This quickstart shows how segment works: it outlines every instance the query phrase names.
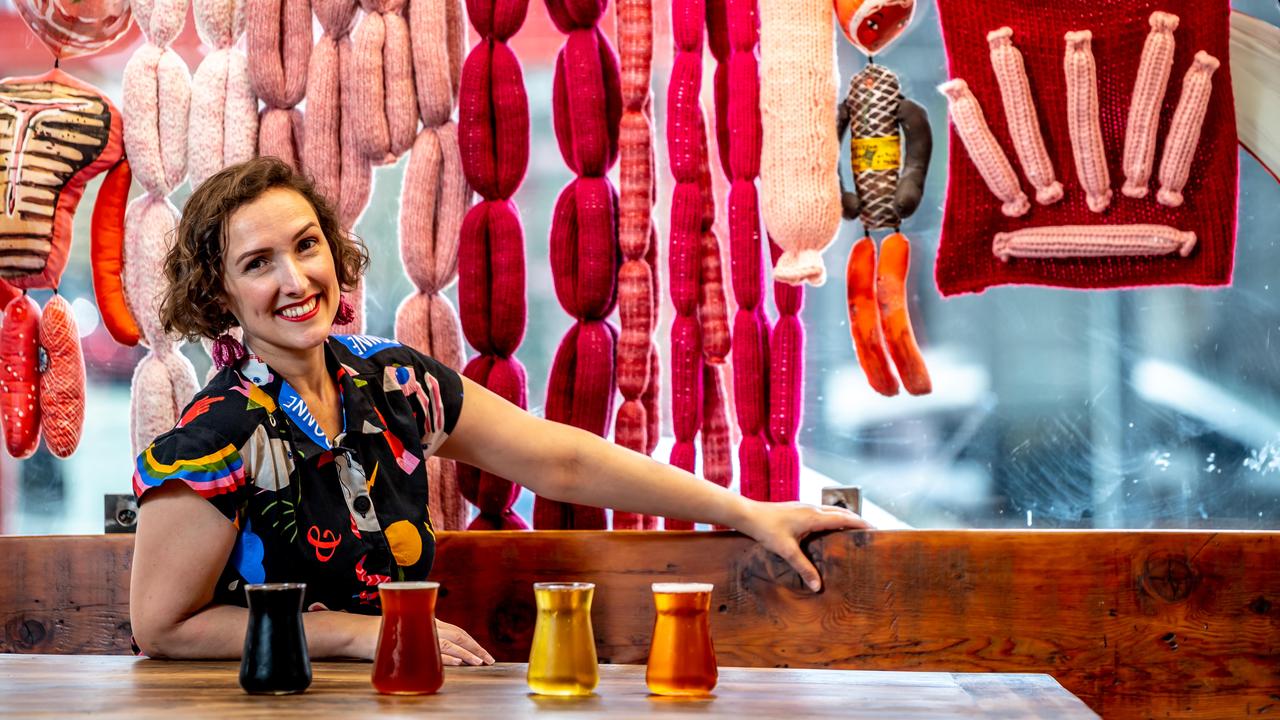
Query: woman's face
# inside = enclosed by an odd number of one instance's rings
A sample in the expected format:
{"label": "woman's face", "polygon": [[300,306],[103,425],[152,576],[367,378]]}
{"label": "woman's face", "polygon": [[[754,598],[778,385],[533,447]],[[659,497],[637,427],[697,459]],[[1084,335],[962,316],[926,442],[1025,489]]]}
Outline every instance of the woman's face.
{"label": "woman's face", "polygon": [[340,290],[332,251],[310,203],[294,190],[274,187],[233,212],[227,224],[227,244],[223,257],[223,283],[226,307],[238,320],[250,349],[270,361],[272,357],[301,354],[318,348],[330,333],[340,297]]}

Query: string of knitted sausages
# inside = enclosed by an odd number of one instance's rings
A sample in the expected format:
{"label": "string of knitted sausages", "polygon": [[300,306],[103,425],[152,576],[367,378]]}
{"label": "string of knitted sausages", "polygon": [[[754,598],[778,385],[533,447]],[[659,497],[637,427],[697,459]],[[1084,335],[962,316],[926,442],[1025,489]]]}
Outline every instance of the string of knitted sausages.
{"label": "string of knitted sausages", "polygon": [[[671,0],[674,59],[668,87],[667,110],[667,146],[670,165],[675,182],[671,206],[669,253],[669,289],[675,313],[671,330],[672,413],[675,441],[670,457],[670,464],[690,472],[695,470],[697,452],[694,441],[702,422],[704,375],[703,330],[698,313],[701,291],[702,244],[706,201],[703,186],[703,170],[706,130],[699,99],[702,82],[702,56],[706,11],[705,0]],[[666,529],[689,529],[693,526],[685,521],[667,518]]]}
{"label": "string of knitted sausages", "polygon": [[[459,94],[459,146],[465,178],[481,199],[466,214],[461,228],[458,251],[459,295],[462,328],[468,342],[479,354],[466,365],[464,375],[522,408],[528,407],[526,371],[514,354],[525,332],[526,312],[523,230],[516,205],[511,200],[525,175],[529,152],[529,113],[521,66],[506,42],[524,23],[529,0],[467,0],[468,17],[480,38],[463,65]],[[463,494],[481,513],[469,526],[473,529],[524,529],[526,523],[510,509],[519,493],[519,487],[502,478],[459,463],[458,482]]]}
{"label": "string of knitted sausages", "polygon": [[354,132],[355,119],[360,113],[346,110],[356,105],[346,88],[352,84],[347,78],[352,72],[352,45],[350,34],[357,9],[357,0],[314,0],[312,7],[323,31],[311,51],[307,70],[305,128],[301,159],[304,171],[311,177],[319,192],[337,208],[341,224],[348,229],[352,228],[367,204],[371,189],[371,164],[346,137]]}
{"label": "string of knitted sausages", "polygon": [[[703,336],[703,402],[700,434],[702,454],[702,474],[705,479],[726,488],[732,483],[732,459],[723,375],[731,345],[721,260],[721,243],[715,230],[716,202],[712,184],[707,132],[704,132],[701,153],[700,181],[703,197],[703,213],[701,227],[698,316]],[[711,34],[711,45],[715,44],[715,35]],[[715,0],[709,0],[708,8],[715,4]]]}
{"label": "string of knitted sausages", "polygon": [[[616,380],[614,365],[618,331],[606,319],[616,305],[618,272],[618,193],[606,175],[618,158],[622,105],[618,59],[610,42],[598,27],[608,0],[545,0],[551,20],[567,38],[557,58],[553,84],[553,123],[561,154],[576,177],[562,191],[555,206],[550,236],[550,259],[557,299],[576,321],[563,338],[555,356],[548,381],[546,417],[606,437],[612,420]],[[607,529],[607,521],[604,509],[566,504],[538,496],[534,509],[534,526],[540,529]]]}
{"label": "string of knitted sausages", "polygon": [[[350,36],[358,7],[357,0],[313,0],[313,7],[322,31],[311,51],[306,76],[306,111],[303,118],[302,167],[312,178],[321,194],[333,204],[344,227],[349,230],[355,225],[368,203],[372,185],[372,163],[354,139],[359,131],[360,117],[367,113],[351,88],[366,82],[357,71],[354,46]],[[334,325],[333,332],[340,334],[362,333],[364,329],[364,295],[362,281],[343,294],[354,313],[349,322]]]}
{"label": "string of knitted sausages", "polygon": [[[400,304],[396,314],[396,338],[428,355],[461,372],[464,360],[460,322],[456,309],[442,292],[457,279],[459,230],[472,196],[462,169],[456,124],[453,119],[465,47],[461,0],[410,0],[409,24],[412,37],[418,112],[423,124],[413,146],[404,179],[400,208],[400,250],[405,270],[417,290]],[[465,527],[468,511],[458,486],[455,462],[434,456],[428,460],[430,516],[435,529],[460,530]]]}
{"label": "string of knitted sausages", "polygon": [[[658,419],[644,401],[646,392],[657,387],[660,366],[651,360],[657,349],[654,334],[657,318],[657,272],[649,255],[656,247],[656,227],[652,216],[656,193],[652,114],[651,69],[653,50],[652,0],[620,0],[615,4],[621,73],[622,114],[619,135],[619,240],[623,257],[618,276],[618,304],[621,325],[617,353],[617,382],[623,398],[615,419],[615,442],[639,453],[650,454],[657,441],[656,427],[650,431],[650,419]],[[612,525],[613,529],[657,529],[657,517],[614,511]]]}
{"label": "string of knitted sausages", "polygon": [[303,120],[301,111],[294,107],[303,99],[307,83],[307,72],[312,41],[312,21],[310,0],[246,0],[246,44],[251,84],[254,92],[265,104],[259,123],[258,154],[279,157],[296,170],[303,141]]}
{"label": "string of knitted sausages", "polygon": [[725,0],[729,54],[727,77],[722,83],[717,71],[717,135],[720,142],[722,163],[727,160],[730,180],[728,211],[732,287],[737,307],[734,319],[732,352],[735,412],[742,437],[738,450],[741,494],[756,500],[769,500],[769,438],[768,434],[769,392],[769,322],[765,310],[763,241],[757,180],[760,169],[762,133],[760,110],[760,81],[757,54],[759,35],[757,0]]}
{"label": "string of knitted sausages", "polygon": [[243,0],[192,0],[196,29],[201,40],[213,50],[202,59],[192,79],[187,148],[189,177],[193,188],[224,167],[250,159],[255,155],[258,130],[257,100],[251,89],[246,55],[234,46],[245,29],[245,10]]}
{"label": "string of knitted sausages", "polygon": [[[717,199],[712,191],[711,170],[708,157],[704,187],[709,202],[704,213],[704,224],[700,315],[704,332],[704,399],[702,437],[703,477],[726,488],[731,485],[733,467],[728,404],[731,400],[725,386],[726,360],[732,347],[722,267],[723,247],[715,230]],[[708,45],[716,62],[713,86],[715,116],[714,135],[717,150],[719,179],[730,189],[732,184],[729,151],[730,130],[728,120],[731,47],[728,20],[728,3],[724,0],[707,0]]]}
{"label": "string of knitted sausages", "polygon": [[404,14],[406,0],[359,0],[365,12],[352,35],[352,71],[347,86],[359,111],[354,114],[355,130],[352,137],[361,153],[376,165],[393,163],[413,145],[417,131],[418,115],[415,103],[414,63],[410,46],[410,30]]}
{"label": "string of knitted sausages", "polygon": [[168,46],[180,33],[187,11],[187,0],[135,0],[132,10],[146,41],[126,64],[123,80],[124,145],[134,174],[146,192],[128,205],[125,220],[125,262],[123,276],[125,300],[133,317],[137,319],[143,342],[151,349],[135,369],[131,390],[130,434],[135,454],[148,445],[155,437],[172,427],[198,387],[194,369],[161,327],[158,310],[163,280],[154,270],[161,265],[180,214],[167,197],[187,176],[188,115],[191,101],[190,74],[180,57]]}
{"label": "string of knitted sausages", "polygon": [[[192,0],[194,18],[199,38],[214,50],[203,58],[192,78],[187,147],[189,180],[193,188],[224,167],[250,159],[255,155],[258,137],[258,101],[251,88],[246,55],[233,46],[245,30],[245,0]],[[207,373],[206,382],[221,369],[214,363]],[[202,343],[208,353],[212,346],[208,340]]]}
{"label": "string of knitted sausages", "polygon": [[[803,306],[804,287],[775,281],[773,289],[778,318],[770,334],[769,349],[769,364],[771,375],[769,382],[769,435],[770,439],[769,460],[769,500],[774,502],[795,501],[799,496],[800,460],[796,437],[803,411],[804,359],[805,331],[799,316]],[[770,244],[773,261],[777,265],[784,251],[771,240]]]}

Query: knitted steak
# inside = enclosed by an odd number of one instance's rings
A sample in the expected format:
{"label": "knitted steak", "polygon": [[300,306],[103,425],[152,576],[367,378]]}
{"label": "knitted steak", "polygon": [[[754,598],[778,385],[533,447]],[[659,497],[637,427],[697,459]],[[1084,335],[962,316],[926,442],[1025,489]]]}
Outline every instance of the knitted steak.
{"label": "knitted steak", "polygon": [[993,285],[1023,283],[1076,288],[1110,288],[1170,284],[1212,286],[1230,283],[1235,237],[1237,157],[1234,109],[1227,49],[1229,4],[1226,0],[1123,0],[1102,4],[1078,0],[938,0],[952,81],[942,87],[951,100],[952,127],[946,207],[935,276],[943,295],[980,291]]}

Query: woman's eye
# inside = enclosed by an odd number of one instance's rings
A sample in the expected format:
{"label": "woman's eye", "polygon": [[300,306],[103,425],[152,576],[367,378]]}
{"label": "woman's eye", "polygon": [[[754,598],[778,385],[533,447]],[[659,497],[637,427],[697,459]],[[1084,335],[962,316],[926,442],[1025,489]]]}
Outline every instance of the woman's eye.
{"label": "woman's eye", "polygon": [[245,270],[250,272],[265,266],[265,259],[260,257],[252,259],[245,267]]}

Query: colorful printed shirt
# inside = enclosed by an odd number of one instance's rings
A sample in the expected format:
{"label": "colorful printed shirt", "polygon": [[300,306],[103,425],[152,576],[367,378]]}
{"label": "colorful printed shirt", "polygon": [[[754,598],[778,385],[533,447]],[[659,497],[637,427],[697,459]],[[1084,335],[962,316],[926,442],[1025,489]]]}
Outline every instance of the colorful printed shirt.
{"label": "colorful printed shirt", "polygon": [[141,503],[149,490],[173,479],[182,481],[211,503],[238,528],[235,544],[215,590],[214,603],[245,606],[244,584],[267,582],[306,582],[305,607],[317,601],[331,609],[373,614],[380,612],[376,586],[389,579],[425,580],[434,561],[435,539],[427,507],[427,459],[439,448],[456,424],[464,396],[459,374],[413,349],[390,340],[368,336],[331,336],[325,344],[326,363],[341,394],[342,428],[336,438],[327,438],[298,393],[255,355],[219,372],[186,408],[176,427],[158,438],[137,459],[133,485]]}

